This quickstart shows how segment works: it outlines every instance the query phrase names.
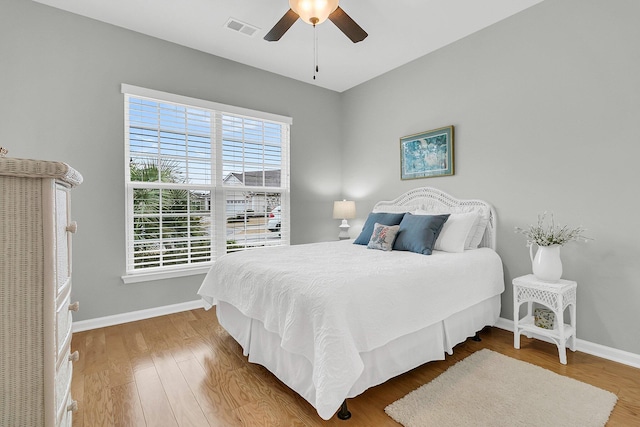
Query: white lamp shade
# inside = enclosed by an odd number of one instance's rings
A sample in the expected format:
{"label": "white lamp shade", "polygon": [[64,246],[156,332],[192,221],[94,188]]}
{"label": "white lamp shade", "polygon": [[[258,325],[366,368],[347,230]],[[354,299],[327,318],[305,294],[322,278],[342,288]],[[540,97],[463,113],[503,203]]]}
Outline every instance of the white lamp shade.
{"label": "white lamp shade", "polygon": [[333,218],[336,219],[351,219],[356,217],[356,212],[355,201],[350,201],[345,200],[341,201],[334,201]]}
{"label": "white lamp shade", "polygon": [[299,15],[301,19],[309,24],[314,25],[324,22],[332,12],[336,10],[338,6],[338,0],[289,0],[290,8]]}

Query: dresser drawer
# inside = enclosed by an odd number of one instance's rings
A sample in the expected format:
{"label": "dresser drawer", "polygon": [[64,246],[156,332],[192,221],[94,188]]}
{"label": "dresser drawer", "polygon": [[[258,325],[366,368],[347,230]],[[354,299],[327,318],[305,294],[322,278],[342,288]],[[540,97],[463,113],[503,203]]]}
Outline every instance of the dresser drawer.
{"label": "dresser drawer", "polygon": [[72,427],[73,414],[78,410],[77,402],[72,399],[70,393],[65,395],[64,404],[59,408],[56,427]]}
{"label": "dresser drawer", "polygon": [[56,264],[55,262],[56,276],[56,284],[59,293],[66,284],[67,284],[71,276],[71,232],[75,232],[75,224],[72,224],[69,217],[69,206],[70,198],[68,189],[61,185],[56,185],[55,196],[55,234],[56,238],[55,247]]}
{"label": "dresser drawer", "polygon": [[60,298],[56,312],[56,324],[55,328],[56,332],[56,346],[57,352],[55,354],[62,355],[65,345],[70,342],[72,327],[72,320],[73,320],[71,308],[75,308],[75,305],[70,304],[70,286],[65,289],[65,294]]}
{"label": "dresser drawer", "polygon": [[67,400],[69,400],[73,369],[73,363],[69,357],[69,347],[65,347],[65,352],[60,356],[61,362],[57,369],[55,383],[55,391],[56,397],[55,402],[58,414],[62,411],[66,412]]}
{"label": "dresser drawer", "polygon": [[69,411],[65,410],[59,423],[59,427],[72,427],[72,411]]}

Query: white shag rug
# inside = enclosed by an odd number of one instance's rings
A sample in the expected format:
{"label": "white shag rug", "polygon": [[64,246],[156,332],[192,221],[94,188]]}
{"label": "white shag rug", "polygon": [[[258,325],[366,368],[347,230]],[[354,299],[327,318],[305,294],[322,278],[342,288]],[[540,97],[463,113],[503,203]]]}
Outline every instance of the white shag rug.
{"label": "white shag rug", "polygon": [[461,361],[433,380],[386,407],[385,412],[396,421],[406,427],[487,426],[535,426],[592,427],[605,425],[617,401],[617,395],[588,384],[563,376],[537,366],[511,358],[484,348]]}

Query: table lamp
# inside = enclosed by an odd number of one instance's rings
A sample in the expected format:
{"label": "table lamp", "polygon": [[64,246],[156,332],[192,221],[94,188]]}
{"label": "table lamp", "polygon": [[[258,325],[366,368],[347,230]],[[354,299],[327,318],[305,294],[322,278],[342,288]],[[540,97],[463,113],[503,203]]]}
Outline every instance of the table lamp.
{"label": "table lamp", "polygon": [[334,219],[342,219],[341,225],[339,226],[340,230],[339,236],[338,236],[340,240],[349,239],[349,233],[348,231],[350,227],[347,222],[347,219],[352,219],[356,217],[356,213],[355,202],[351,201],[344,200],[342,201],[334,201],[333,216]]}

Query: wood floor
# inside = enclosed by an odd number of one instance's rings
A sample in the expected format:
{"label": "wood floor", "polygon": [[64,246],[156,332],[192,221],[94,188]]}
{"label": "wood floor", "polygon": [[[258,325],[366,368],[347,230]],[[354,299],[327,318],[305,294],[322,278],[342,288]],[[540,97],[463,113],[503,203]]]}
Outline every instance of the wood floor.
{"label": "wood floor", "polygon": [[345,427],[374,426],[399,426],[384,413],[384,407],[437,376],[457,361],[482,348],[487,348],[613,392],[620,397],[610,419],[609,426],[640,426],[640,370],[578,352],[569,352],[567,366],[559,364],[555,346],[532,339],[522,338],[521,350],[513,349],[513,334],[496,328],[488,328],[481,333],[482,342],[468,340],[455,348],[454,354],[441,361],[429,363],[371,389],[348,402],[353,416],[348,422],[335,418],[323,422],[309,404],[281,383],[263,367],[248,363],[239,346],[217,322],[214,310],[205,311],[201,309],[73,334],[72,351],[79,350],[81,357],[74,367],[72,394],[79,404],[79,411],[75,413],[73,425],[77,427],[122,426],[336,426]]}

